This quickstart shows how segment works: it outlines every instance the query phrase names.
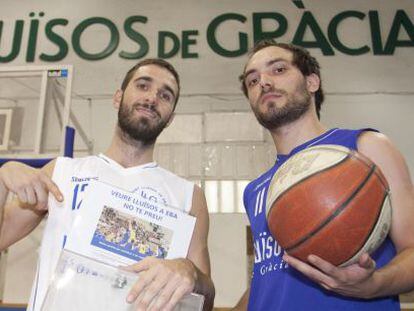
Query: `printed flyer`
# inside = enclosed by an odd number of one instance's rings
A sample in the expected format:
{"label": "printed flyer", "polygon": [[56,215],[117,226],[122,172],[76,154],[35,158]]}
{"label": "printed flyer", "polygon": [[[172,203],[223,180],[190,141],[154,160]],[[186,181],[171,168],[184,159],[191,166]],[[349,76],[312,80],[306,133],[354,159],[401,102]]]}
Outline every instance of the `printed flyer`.
{"label": "printed flyer", "polygon": [[149,256],[167,259],[186,257],[194,228],[196,218],[172,207],[167,206],[160,202],[155,202],[138,195],[99,181],[92,181],[82,204],[82,208],[74,221],[73,226],[65,244],[65,249],[92,258],[102,261],[111,265],[129,265]]}

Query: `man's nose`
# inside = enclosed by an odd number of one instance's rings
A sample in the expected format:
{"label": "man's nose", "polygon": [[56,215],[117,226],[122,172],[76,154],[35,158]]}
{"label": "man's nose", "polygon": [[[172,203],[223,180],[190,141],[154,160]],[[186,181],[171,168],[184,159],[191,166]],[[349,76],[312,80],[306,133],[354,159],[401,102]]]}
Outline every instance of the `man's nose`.
{"label": "man's nose", "polygon": [[273,87],[273,82],[271,78],[268,75],[264,74],[263,74],[260,80],[260,85],[263,91],[266,92],[270,91]]}
{"label": "man's nose", "polygon": [[145,93],[144,99],[144,103],[151,105],[154,105],[156,103],[157,97],[157,92],[152,90],[149,90],[149,91]]}

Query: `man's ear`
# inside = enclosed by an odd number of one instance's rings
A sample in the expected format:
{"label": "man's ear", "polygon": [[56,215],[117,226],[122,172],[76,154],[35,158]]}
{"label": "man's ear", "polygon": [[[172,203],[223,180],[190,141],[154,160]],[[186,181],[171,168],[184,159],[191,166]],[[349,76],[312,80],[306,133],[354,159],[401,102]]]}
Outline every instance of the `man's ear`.
{"label": "man's ear", "polygon": [[320,87],[320,78],[315,74],[313,73],[308,76],[306,76],[306,82],[307,90],[312,93],[314,93],[318,91]]}
{"label": "man's ear", "polygon": [[114,93],[113,98],[113,106],[117,109],[119,109],[122,99],[123,93],[124,92],[120,89],[116,89],[118,90]]}

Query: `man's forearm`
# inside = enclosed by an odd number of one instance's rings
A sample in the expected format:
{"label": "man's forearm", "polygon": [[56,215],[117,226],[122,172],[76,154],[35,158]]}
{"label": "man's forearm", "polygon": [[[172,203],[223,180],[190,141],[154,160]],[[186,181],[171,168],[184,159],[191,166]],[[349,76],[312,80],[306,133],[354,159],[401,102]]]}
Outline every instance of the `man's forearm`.
{"label": "man's forearm", "polygon": [[375,272],[373,278],[375,292],[373,293],[373,297],[380,297],[400,294],[414,290],[414,248],[407,248],[399,253],[390,263]]}

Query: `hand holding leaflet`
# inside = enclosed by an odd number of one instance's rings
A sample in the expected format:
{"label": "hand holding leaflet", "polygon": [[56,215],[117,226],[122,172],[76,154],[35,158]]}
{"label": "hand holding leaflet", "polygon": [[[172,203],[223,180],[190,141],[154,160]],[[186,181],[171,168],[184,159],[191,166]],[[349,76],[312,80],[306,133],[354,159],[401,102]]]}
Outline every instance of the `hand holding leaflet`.
{"label": "hand holding leaflet", "polygon": [[[127,303],[126,298],[131,287],[139,278],[138,274],[128,271],[122,270],[116,267],[85,257],[67,250],[63,250],[55,273],[42,306],[41,311],[71,311],[75,310],[82,311],[100,311],[105,310],[128,311],[132,311],[136,310],[136,305]],[[201,295],[191,294],[184,297],[173,311],[201,311],[203,306],[204,297]]]}
{"label": "hand holding leaflet", "polygon": [[[42,311],[55,310],[77,310],[135,310],[138,305],[142,305],[142,299],[150,300],[144,304],[162,303],[160,291],[146,291],[145,297],[140,297],[130,305],[127,300],[133,290],[140,287],[140,282],[137,274],[120,267],[141,265],[147,262],[167,259],[170,264],[177,260],[188,261],[186,257],[195,223],[195,218],[181,211],[165,205],[161,202],[152,201],[144,197],[101,182],[96,181],[91,183],[81,209],[75,219],[57,267],[53,281],[49,288]],[[202,310],[204,297],[200,295],[190,294],[181,299],[174,310]],[[175,294],[171,300],[176,301],[175,296],[183,294],[189,290],[182,291],[181,285],[177,284],[178,290],[172,290]],[[137,272],[142,271],[143,281],[148,273],[146,269],[131,269]],[[160,264],[159,267],[167,268],[167,264]]]}

